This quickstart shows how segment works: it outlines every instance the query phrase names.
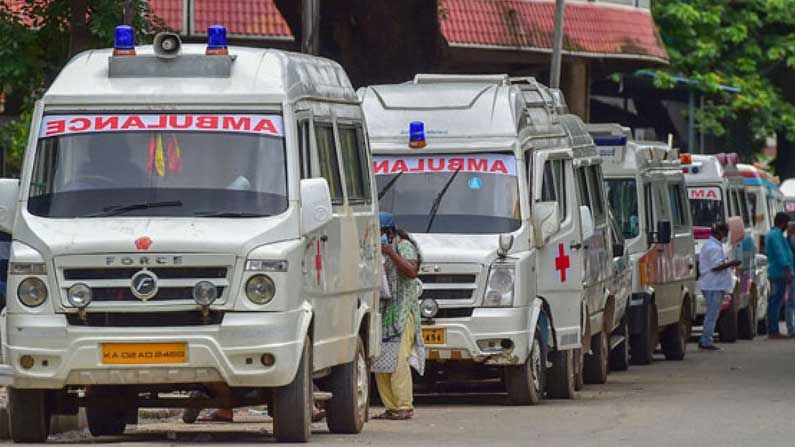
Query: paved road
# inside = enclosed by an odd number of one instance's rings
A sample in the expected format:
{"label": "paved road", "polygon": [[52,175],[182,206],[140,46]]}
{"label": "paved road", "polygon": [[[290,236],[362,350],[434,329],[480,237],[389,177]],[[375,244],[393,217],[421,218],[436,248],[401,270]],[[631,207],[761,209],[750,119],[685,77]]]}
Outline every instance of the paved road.
{"label": "paved road", "polygon": [[[490,394],[446,397],[420,396],[415,419],[407,422],[371,421],[360,436],[340,436],[328,434],[323,424],[317,424],[313,445],[363,445],[396,446],[400,445],[489,446],[515,445],[574,446],[741,446],[791,446],[795,437],[795,341],[768,341],[759,337],[756,341],[723,346],[725,351],[717,353],[697,352],[693,344],[689,345],[689,354],[684,362],[668,362],[661,360],[650,366],[631,368],[628,372],[611,374],[607,385],[589,386],[573,401],[550,400],[537,407],[511,407],[504,404],[502,395]],[[249,422],[220,425],[201,425],[187,426],[177,422],[145,422],[121,438],[101,439],[115,445],[150,446],[178,443],[193,444],[253,444],[272,442],[269,424],[252,414]],[[89,441],[81,432],[50,438],[57,443],[73,445]]]}

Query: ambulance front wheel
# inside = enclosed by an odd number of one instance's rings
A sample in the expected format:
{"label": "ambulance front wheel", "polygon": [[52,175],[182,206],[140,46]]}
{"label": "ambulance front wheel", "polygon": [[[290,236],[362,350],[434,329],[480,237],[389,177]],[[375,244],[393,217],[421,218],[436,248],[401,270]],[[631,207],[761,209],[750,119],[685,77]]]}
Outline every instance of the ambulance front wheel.
{"label": "ambulance front wheel", "polygon": [[328,379],[328,387],[332,394],[332,399],[326,404],[327,414],[326,420],[330,433],[356,434],[361,432],[366,421],[369,405],[369,370],[363,340],[358,336],[355,356],[352,362],[334,367],[331,375]]}
{"label": "ambulance front wheel", "polygon": [[548,355],[552,365],[547,371],[547,384],[548,396],[551,398],[564,399],[572,399],[576,396],[575,385],[575,371],[574,350],[557,350],[552,352]]}
{"label": "ambulance front wheel", "polygon": [[609,341],[606,333],[603,329],[599,334],[591,337],[591,354],[585,357],[584,368],[583,374],[585,383],[592,384],[603,384],[607,382],[608,369]]}
{"label": "ambulance front wheel", "polygon": [[692,323],[690,303],[689,299],[683,303],[679,322],[668,326],[663,334],[661,342],[663,352],[667,360],[679,361],[684,359],[686,354],[686,345],[691,333]]}
{"label": "ambulance front wheel", "polygon": [[738,337],[738,321],[739,319],[738,312],[733,303],[720,317],[718,323],[718,329],[720,341],[726,343],[733,343],[737,341]]}
{"label": "ambulance front wheel", "polygon": [[620,325],[614,332],[613,337],[619,337],[623,340],[616,345],[614,349],[610,351],[609,362],[609,366],[612,371],[624,371],[628,370],[630,363],[629,332],[629,327],[626,314]]}
{"label": "ambulance front wheel", "polygon": [[8,400],[9,428],[11,439],[17,443],[42,443],[46,441],[49,435],[50,417],[46,404],[46,390],[22,390],[14,388],[8,388]]}
{"label": "ambulance front wheel", "polygon": [[536,327],[531,348],[527,361],[521,365],[506,367],[504,371],[504,381],[509,401],[513,405],[537,405],[544,396],[546,384],[546,374],[547,350],[539,327]]}
{"label": "ambulance front wheel", "polygon": [[632,364],[637,365],[647,365],[653,362],[653,355],[658,342],[658,322],[656,310],[654,305],[650,300],[643,303],[640,310],[640,331],[630,336],[630,359]]}
{"label": "ambulance front wheel", "polygon": [[292,383],[274,390],[273,395],[273,428],[274,436],[278,442],[308,442],[311,435],[311,422],[313,399],[312,366],[312,340],[307,336],[304,341],[303,351],[298,369]]}

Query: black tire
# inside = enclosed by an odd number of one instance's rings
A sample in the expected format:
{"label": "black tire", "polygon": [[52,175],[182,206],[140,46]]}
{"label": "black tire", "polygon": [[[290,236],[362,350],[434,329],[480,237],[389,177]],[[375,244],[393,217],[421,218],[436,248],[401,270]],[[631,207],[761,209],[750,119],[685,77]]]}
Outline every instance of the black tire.
{"label": "black tire", "polygon": [[504,368],[504,382],[508,396],[509,404],[514,405],[537,405],[544,396],[546,383],[546,373],[547,351],[540,329],[536,327],[528,358],[524,364]]}
{"label": "black tire", "polygon": [[[195,407],[190,408],[185,408],[181,416],[183,423],[187,424],[191,424],[195,423],[202,410],[201,408]],[[190,400],[194,400],[206,399],[208,398],[207,394],[201,391],[192,391],[190,394]]]}
{"label": "black tire", "polygon": [[603,384],[607,382],[609,347],[609,341],[604,330],[595,336],[591,336],[591,354],[584,357],[584,364],[583,375],[585,383],[590,384]]}
{"label": "black tire", "polygon": [[720,316],[718,323],[718,331],[721,342],[730,343],[736,342],[738,338],[738,310],[732,305],[727,311]]}
{"label": "black tire", "polygon": [[275,389],[273,393],[273,424],[274,436],[278,442],[298,442],[303,443],[308,442],[311,435],[311,422],[313,399],[312,366],[312,346],[310,338],[306,336],[304,342],[303,351],[295,377],[291,384]]}
{"label": "black tire", "polygon": [[352,362],[334,367],[328,381],[328,387],[333,396],[331,400],[326,403],[326,422],[329,429],[332,433],[349,434],[356,434],[361,432],[367,419],[367,415],[369,407],[369,370],[363,340],[358,336],[355,356]]}
{"label": "black tire", "polygon": [[49,435],[50,416],[47,407],[46,390],[21,390],[13,388],[8,388],[8,409],[10,438],[17,443],[45,443]]}
{"label": "black tire", "polygon": [[680,315],[680,319],[677,323],[667,326],[663,334],[661,341],[662,350],[666,360],[673,361],[680,361],[684,359],[686,355],[686,348],[688,339],[689,339],[692,327],[692,321],[690,305],[687,300],[683,305]]}
{"label": "black tire", "polygon": [[657,322],[657,316],[652,303],[645,303],[643,314],[645,320],[642,333],[630,336],[630,360],[632,365],[647,365],[652,363],[653,359],[653,355],[658,341]]}
{"label": "black tire", "polygon": [[583,389],[585,384],[584,373],[584,356],[583,349],[575,349],[573,355],[574,365],[575,391],[579,391]]}
{"label": "black tire", "polygon": [[757,334],[760,335],[766,335],[768,332],[767,322],[767,318],[766,315],[763,319],[758,321],[757,324]]}
{"label": "black tire", "polygon": [[615,331],[615,335],[623,337],[623,341],[616,346],[610,353],[609,358],[609,363],[611,371],[624,371],[628,370],[630,363],[629,334],[629,328],[626,315],[620,325]]}
{"label": "black tire", "polygon": [[86,417],[90,433],[95,437],[102,436],[117,436],[124,433],[126,426],[127,415],[122,407],[112,408],[105,406],[88,406],[86,409]]}
{"label": "black tire", "polygon": [[573,399],[576,395],[575,386],[574,353],[573,349],[563,351],[552,351],[549,356],[552,365],[547,371],[547,375],[546,379],[548,396],[551,398],[562,399]]}
{"label": "black tire", "polygon": [[738,337],[743,340],[752,340],[755,338],[757,330],[756,319],[756,310],[753,302],[749,302],[748,306],[740,311],[738,315]]}

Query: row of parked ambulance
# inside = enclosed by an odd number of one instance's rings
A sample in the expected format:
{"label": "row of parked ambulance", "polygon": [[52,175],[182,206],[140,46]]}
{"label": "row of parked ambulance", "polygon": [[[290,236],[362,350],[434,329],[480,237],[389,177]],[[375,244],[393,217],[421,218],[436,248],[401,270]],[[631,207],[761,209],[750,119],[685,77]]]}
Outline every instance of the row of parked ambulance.
{"label": "row of parked ambulance", "polygon": [[754,337],[768,291],[761,241],[782,201],[764,173],[737,164],[734,156],[682,157],[665,143],[634,141],[629,130],[617,125],[587,125],[568,111],[562,94],[526,77],[419,75],[405,84],[372,86],[354,92],[342,67],[329,60],[271,50],[226,47],[223,27],[210,27],[208,45],[181,45],[178,35],[159,34],[153,46],[136,46],[130,28],[119,27],[114,49],[83,52],[67,65],[36,106],[21,179],[0,179],[0,229],[12,234],[7,305],[0,317],[3,361],[0,380],[9,387],[10,435],[20,443],[46,440],[51,416],[87,409],[89,428],[94,435],[120,435],[143,407],[220,407],[268,404],[278,441],[308,441],[314,401],[326,408],[328,428],[335,433],[359,433],[368,417],[369,363],[381,350],[379,209],[393,214],[397,225],[413,235],[422,253],[421,325],[427,356],[426,385],[458,378],[500,377],[513,404],[534,404],[545,398],[572,398],[583,383],[605,383],[608,371],[651,362],[659,344],[666,359],[683,360],[690,331],[702,308],[696,283],[698,245],[713,222],[740,215],[747,227],[735,291],[726,297],[719,335],[724,341]]}

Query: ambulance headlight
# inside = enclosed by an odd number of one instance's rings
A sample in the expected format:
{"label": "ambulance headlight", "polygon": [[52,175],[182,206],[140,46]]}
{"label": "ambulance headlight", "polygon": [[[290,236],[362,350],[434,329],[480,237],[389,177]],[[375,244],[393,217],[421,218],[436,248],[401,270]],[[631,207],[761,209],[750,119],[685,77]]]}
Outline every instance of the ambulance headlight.
{"label": "ambulance headlight", "polygon": [[199,281],[193,288],[192,295],[196,303],[202,306],[207,306],[215,302],[218,297],[218,289],[214,284],[208,281]]}
{"label": "ambulance headlight", "polygon": [[496,264],[491,267],[484,300],[484,307],[508,307],[513,306],[515,274],[515,266],[512,264]]}
{"label": "ambulance headlight", "polygon": [[254,275],[246,282],[246,295],[250,301],[255,304],[262,305],[269,303],[275,295],[275,285],[272,279],[266,275]]}
{"label": "ambulance headlight", "polygon": [[423,318],[431,318],[435,317],[438,312],[439,308],[438,303],[434,299],[426,298],[421,301],[420,306],[420,313]]}
{"label": "ambulance headlight", "polygon": [[67,301],[74,307],[81,309],[86,307],[92,302],[92,291],[88,285],[81,283],[77,283],[70,287],[67,292]]}
{"label": "ambulance headlight", "polygon": [[20,302],[26,306],[31,307],[36,307],[42,304],[46,301],[48,294],[45,283],[40,278],[32,277],[22,281],[19,286],[17,292]]}

